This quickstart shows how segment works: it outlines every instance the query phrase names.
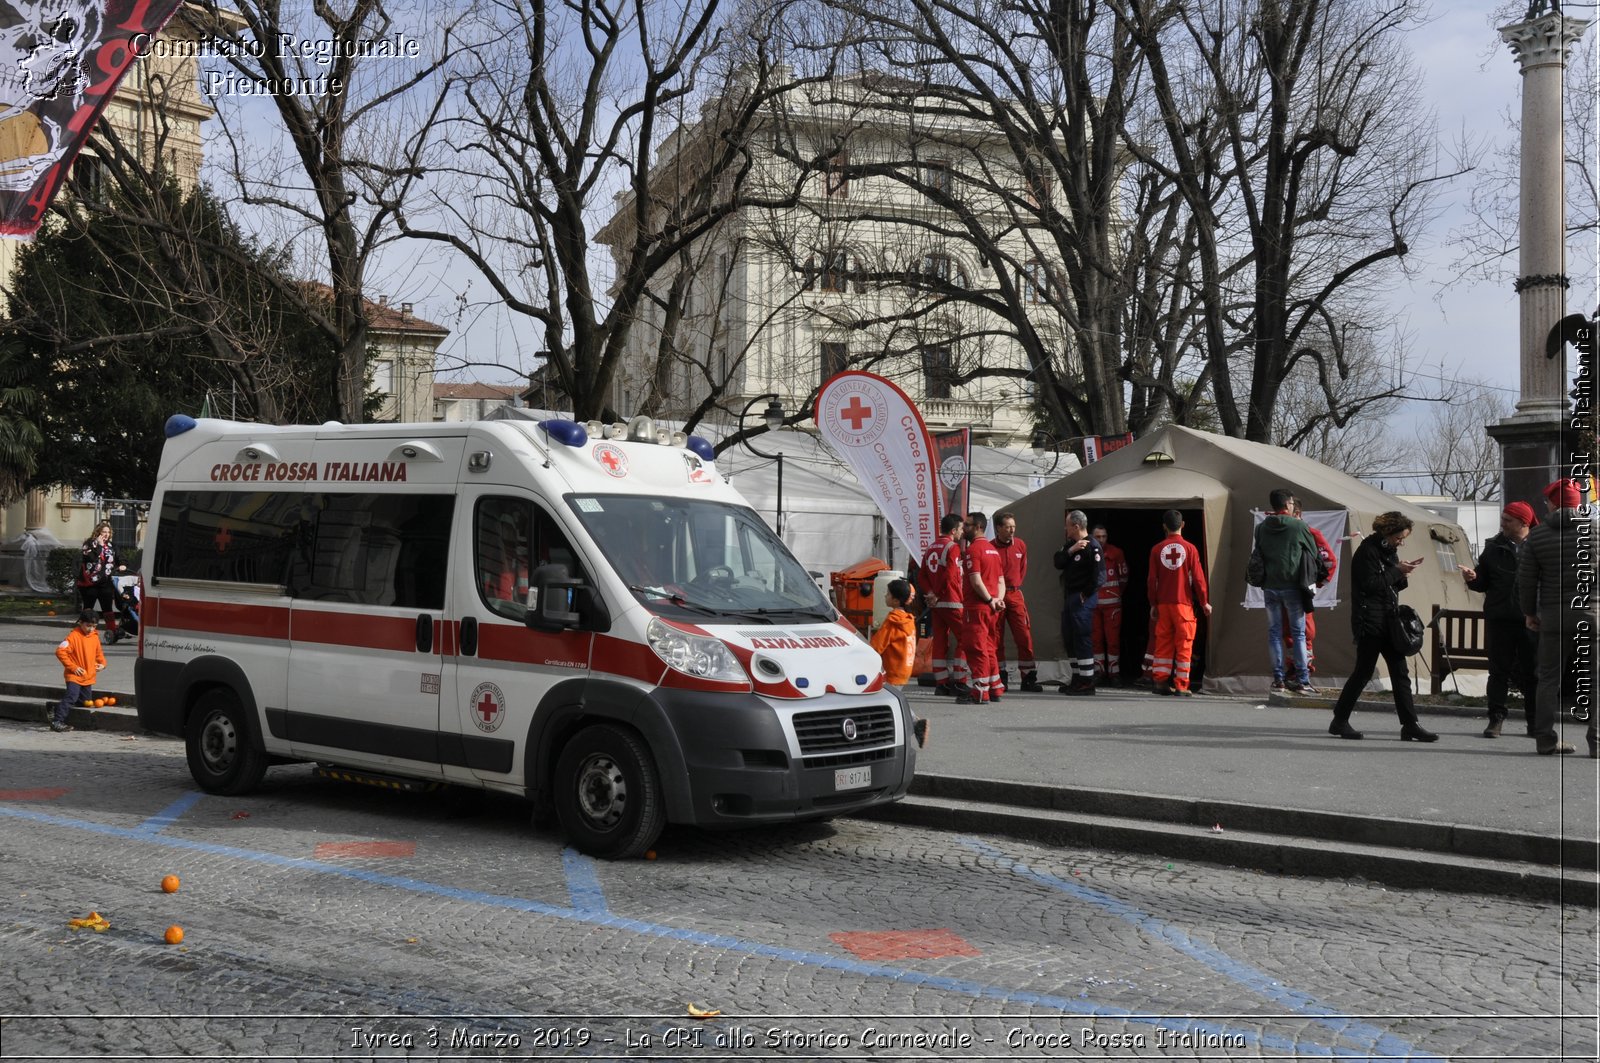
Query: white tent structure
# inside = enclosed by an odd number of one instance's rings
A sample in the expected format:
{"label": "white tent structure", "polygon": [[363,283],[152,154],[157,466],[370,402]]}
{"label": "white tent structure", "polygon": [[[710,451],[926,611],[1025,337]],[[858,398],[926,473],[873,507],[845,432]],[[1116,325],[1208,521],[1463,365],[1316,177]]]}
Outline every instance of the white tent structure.
{"label": "white tent structure", "polygon": [[[797,428],[764,432],[750,439],[757,449],[769,455],[783,454],[781,537],[806,569],[824,576],[871,557],[883,558],[891,568],[903,570],[910,559],[907,550],[853,474],[825,442]],[[993,516],[1019,499],[1044,488],[1080,466],[1076,458],[1053,452],[972,446],[971,507]],[[770,525],[778,529],[778,461],[755,454],[740,442],[717,456],[716,467]],[[1019,536],[1058,546],[1061,532],[1058,518],[1047,528],[1030,529],[1019,525]],[[509,407],[496,413],[500,416],[539,420],[571,414]],[[716,425],[699,425],[694,433],[717,444],[728,431]]]}

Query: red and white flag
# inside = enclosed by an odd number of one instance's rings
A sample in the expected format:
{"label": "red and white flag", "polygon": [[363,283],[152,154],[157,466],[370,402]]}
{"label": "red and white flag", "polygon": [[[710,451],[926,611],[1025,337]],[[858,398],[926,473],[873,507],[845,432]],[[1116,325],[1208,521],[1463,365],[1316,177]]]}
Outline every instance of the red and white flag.
{"label": "red and white flag", "polygon": [[0,235],[29,238],[37,229],[79,150],[125,74],[179,6],[179,0],[10,0],[0,3]]}
{"label": "red and white flag", "polygon": [[854,370],[839,373],[828,380],[818,392],[813,415],[822,436],[848,464],[914,559],[919,558],[937,536],[941,505],[934,445],[915,405],[893,382],[871,373]]}

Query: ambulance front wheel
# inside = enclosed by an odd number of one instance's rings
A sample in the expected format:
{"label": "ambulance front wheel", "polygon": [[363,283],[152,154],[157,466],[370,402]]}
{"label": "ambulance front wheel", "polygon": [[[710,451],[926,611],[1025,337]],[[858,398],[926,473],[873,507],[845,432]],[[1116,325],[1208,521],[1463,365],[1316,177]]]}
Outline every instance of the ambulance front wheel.
{"label": "ambulance front wheel", "polygon": [[572,845],[584,854],[607,859],[625,859],[640,856],[650,848],[664,827],[665,812],[659,776],[647,746],[636,733],[609,725],[596,724],[579,731],[561,750],[554,777],[554,807],[563,829]]}
{"label": "ambulance front wheel", "polygon": [[203,790],[211,794],[236,795],[250,792],[260,783],[267,766],[265,755],[252,744],[243,711],[235,695],[229,690],[218,688],[202,693],[189,718],[186,730],[187,759],[193,777]]}

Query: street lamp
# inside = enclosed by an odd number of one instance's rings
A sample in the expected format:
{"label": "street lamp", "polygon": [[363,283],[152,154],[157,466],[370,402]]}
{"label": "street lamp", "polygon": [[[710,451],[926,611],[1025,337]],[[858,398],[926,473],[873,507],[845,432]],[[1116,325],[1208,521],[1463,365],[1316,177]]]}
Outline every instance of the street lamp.
{"label": "street lamp", "polygon": [[[740,413],[739,428],[743,430],[745,417],[755,405],[765,399],[771,400],[762,415],[768,430],[775,431],[783,426],[785,413],[776,393],[768,393],[752,398]],[[775,461],[777,466],[777,485],[775,529],[781,540],[783,533],[783,480],[784,456],[781,451],[771,454],[761,451],[746,437],[743,444],[756,456]]]}

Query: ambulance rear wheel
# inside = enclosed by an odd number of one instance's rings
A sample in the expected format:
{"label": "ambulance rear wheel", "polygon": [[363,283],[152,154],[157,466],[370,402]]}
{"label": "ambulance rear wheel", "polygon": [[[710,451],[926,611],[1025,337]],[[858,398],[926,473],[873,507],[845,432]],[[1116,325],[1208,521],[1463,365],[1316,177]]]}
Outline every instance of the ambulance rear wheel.
{"label": "ambulance rear wheel", "polygon": [[606,859],[625,859],[640,856],[650,848],[664,827],[665,812],[658,772],[646,745],[638,735],[627,730],[604,724],[585,727],[566,744],[558,759],[554,776],[554,806],[560,823],[571,844],[584,854]]}
{"label": "ambulance rear wheel", "polygon": [[265,755],[253,746],[243,710],[233,692],[223,689],[213,689],[201,695],[189,719],[186,732],[186,752],[191,774],[202,789],[211,794],[236,795],[250,792],[260,783],[267,766]]}

